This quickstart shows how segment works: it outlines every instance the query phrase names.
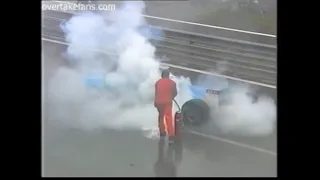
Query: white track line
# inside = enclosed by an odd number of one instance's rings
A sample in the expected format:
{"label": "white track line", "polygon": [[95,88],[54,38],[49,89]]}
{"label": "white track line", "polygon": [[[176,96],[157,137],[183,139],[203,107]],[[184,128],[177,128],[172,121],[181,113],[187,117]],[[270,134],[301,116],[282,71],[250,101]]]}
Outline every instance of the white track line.
{"label": "white track line", "polygon": [[[173,19],[166,18],[153,16],[147,15],[142,15],[145,17],[153,19],[157,19],[167,21],[180,23],[194,25],[198,26],[207,27],[211,28],[224,30],[238,32],[249,34],[262,36],[275,38],[277,37],[276,35],[261,33],[249,31],[242,30],[229,28],[224,27],[216,26],[205,24],[198,23],[185,21]],[[77,4],[72,2],[57,1],[50,1],[53,2],[68,4]],[[62,12],[66,12],[69,13],[69,12],[65,11]],[[74,14],[74,12],[70,12],[71,13]]]}
{"label": "white track line", "polygon": [[[273,89],[274,89],[278,88],[276,86],[262,83],[248,80],[238,78],[224,75],[214,73],[206,71],[199,70],[191,68],[175,65],[167,63],[160,63],[163,65],[174,68],[195,72],[203,74],[211,75],[228,79],[242,82],[250,84],[256,85]],[[66,45],[70,45],[71,44],[66,42],[55,40],[54,40],[42,37],[42,40],[54,43]],[[101,52],[108,54],[113,54],[104,50],[98,49],[89,49],[91,50]],[[85,46],[86,45],[82,46],[85,47]]]}
{"label": "white track line", "polygon": [[274,85],[267,84],[244,79],[233,77],[228,76],[214,73],[206,71],[194,69],[192,68],[184,67],[172,64],[165,63],[161,63],[161,64],[174,68],[181,69],[185,70],[199,73],[204,74],[211,75],[228,79],[242,82],[250,84],[256,85],[273,89],[277,89],[278,88]]}
{"label": "white track line", "polygon": [[225,30],[230,31],[239,32],[249,34],[258,35],[263,36],[276,38],[276,35],[267,34],[255,32],[242,30],[229,28],[216,26],[204,24],[191,22],[179,20],[176,20],[167,18],[151,16],[147,15],[142,15],[145,17],[154,19],[158,19],[168,21],[182,23],[186,24],[195,25],[199,26],[212,28]]}
{"label": "white track line", "polygon": [[215,140],[226,143],[230,144],[244,148],[257,151],[263,153],[269,154],[270,155],[277,156],[277,153],[269,150],[264,149],[250,145],[238,142],[223,138],[212,135],[204,134],[196,131],[190,130],[188,128],[187,132],[203,137],[213,140]]}
{"label": "white track line", "polygon": [[47,17],[43,18],[43,20],[46,18],[53,19],[59,21],[63,21],[68,19],[58,18],[60,17],[49,16],[45,16]]}
{"label": "white track line", "polygon": [[[242,143],[237,142],[227,139],[211,135],[203,134],[202,133],[190,130],[186,130],[190,133],[207,138],[212,139],[210,140],[215,140],[226,143],[248,149],[257,151],[263,153],[269,154],[270,155],[277,156],[277,153],[274,152],[269,150],[264,149],[249,145]],[[70,44],[65,42],[54,40],[49,39],[45,38],[42,38],[43,41],[47,41],[59,44],[68,45]],[[97,50],[97,51],[107,53],[106,51]],[[162,63],[162,65],[167,65],[169,64],[165,63]],[[169,65],[170,66],[170,63]]]}

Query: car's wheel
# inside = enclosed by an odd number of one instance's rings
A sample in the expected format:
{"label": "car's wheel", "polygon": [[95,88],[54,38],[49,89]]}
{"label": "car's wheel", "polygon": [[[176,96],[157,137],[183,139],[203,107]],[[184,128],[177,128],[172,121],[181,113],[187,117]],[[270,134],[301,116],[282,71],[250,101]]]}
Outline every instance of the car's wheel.
{"label": "car's wheel", "polygon": [[203,100],[199,99],[193,99],[188,101],[184,104],[183,105],[181,110],[183,115],[183,121],[186,126],[198,126],[202,124],[208,120],[209,118],[209,108],[208,106]]}

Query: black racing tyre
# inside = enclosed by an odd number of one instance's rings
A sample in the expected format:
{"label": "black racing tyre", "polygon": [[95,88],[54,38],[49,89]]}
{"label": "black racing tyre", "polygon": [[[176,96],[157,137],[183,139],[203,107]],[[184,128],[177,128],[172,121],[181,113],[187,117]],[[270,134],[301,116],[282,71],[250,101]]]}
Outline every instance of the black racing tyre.
{"label": "black racing tyre", "polygon": [[183,119],[184,125],[189,126],[197,126],[201,125],[209,119],[209,116],[210,112],[209,107],[207,104],[207,103],[200,99],[192,99],[183,104],[181,111],[183,115]]}

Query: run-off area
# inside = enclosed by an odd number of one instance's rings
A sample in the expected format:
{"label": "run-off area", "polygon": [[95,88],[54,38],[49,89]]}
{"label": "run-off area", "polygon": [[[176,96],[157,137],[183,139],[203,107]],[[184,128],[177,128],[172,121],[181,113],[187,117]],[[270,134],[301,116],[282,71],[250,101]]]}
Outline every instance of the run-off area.
{"label": "run-off area", "polygon": [[[44,97],[44,103],[43,132],[44,136],[43,141],[43,176],[154,176],[154,166],[158,157],[157,151],[158,141],[145,138],[142,132],[136,131],[123,130],[119,131],[113,130],[85,131],[80,129],[63,129],[57,128],[48,121],[50,114],[50,106],[46,106],[46,100]],[[276,176],[277,162],[277,157],[272,155],[221,141],[186,133],[183,137],[183,141],[182,145],[183,149],[182,161],[177,167],[177,176]],[[46,88],[50,78],[53,74],[56,68],[66,65],[62,54],[66,51],[66,46],[58,45],[53,43],[43,42],[43,83],[44,89],[43,93],[46,94]],[[235,141],[238,140],[242,143],[260,147],[272,151],[276,151],[276,134],[270,136],[254,138],[226,137]],[[208,130],[203,134],[215,134]]]}

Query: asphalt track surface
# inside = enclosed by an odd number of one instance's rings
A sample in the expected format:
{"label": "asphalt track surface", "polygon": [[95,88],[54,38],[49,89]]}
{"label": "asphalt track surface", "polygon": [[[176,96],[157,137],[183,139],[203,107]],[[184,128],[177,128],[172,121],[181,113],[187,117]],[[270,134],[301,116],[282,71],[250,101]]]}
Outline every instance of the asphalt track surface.
{"label": "asphalt track surface", "polygon": [[[249,176],[253,177],[260,176],[276,176],[277,172],[277,158],[276,151],[277,135],[273,134],[267,137],[246,138],[242,137],[228,136],[217,133],[210,127],[199,129],[193,129],[194,133],[186,132],[182,134],[181,144],[176,144],[174,147],[176,154],[174,158],[167,156],[163,158],[159,157],[158,149],[163,147],[160,141],[145,138],[140,132],[132,131],[116,131],[108,130],[96,132],[87,132],[75,129],[60,129],[52,126],[48,120],[48,116],[50,116],[50,109],[46,104],[46,84],[52,75],[54,69],[64,65],[61,55],[67,47],[57,44],[43,41],[42,51],[43,63],[44,110],[43,125],[43,176],[124,176],[128,177],[141,176],[145,176],[152,177],[156,176],[201,177]],[[164,152],[173,150],[165,146]],[[194,76],[194,74],[189,73],[185,75]],[[176,173],[172,172],[176,168]]]}

